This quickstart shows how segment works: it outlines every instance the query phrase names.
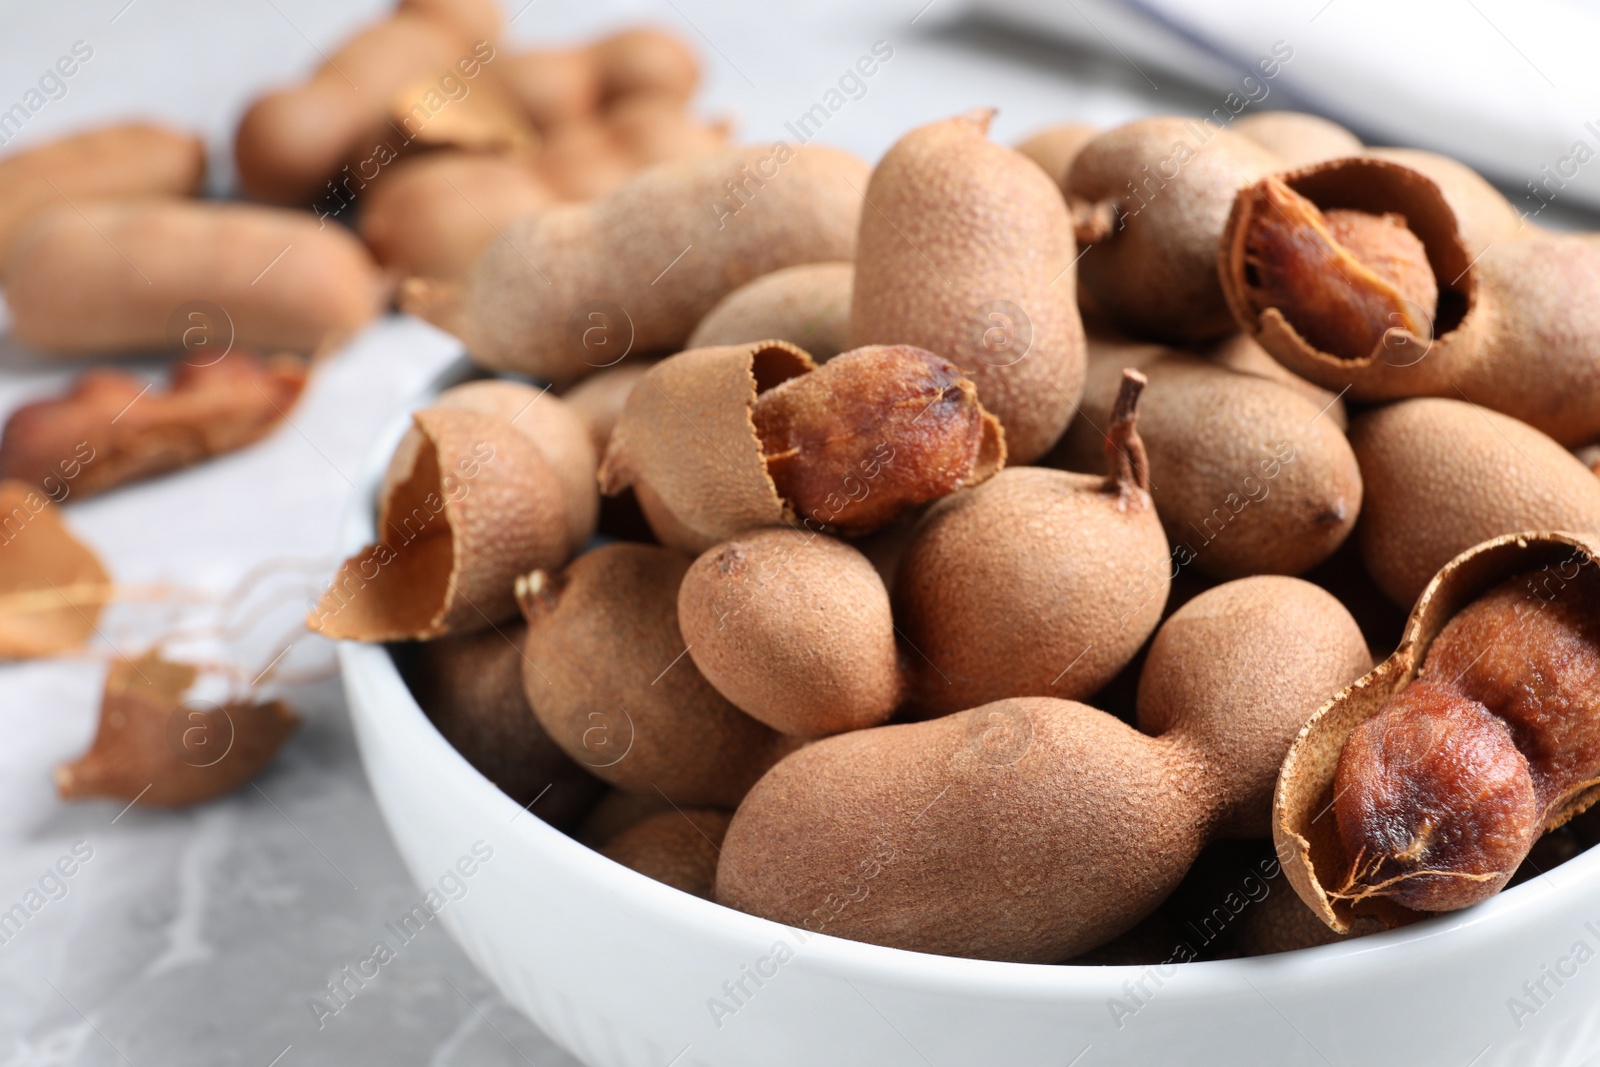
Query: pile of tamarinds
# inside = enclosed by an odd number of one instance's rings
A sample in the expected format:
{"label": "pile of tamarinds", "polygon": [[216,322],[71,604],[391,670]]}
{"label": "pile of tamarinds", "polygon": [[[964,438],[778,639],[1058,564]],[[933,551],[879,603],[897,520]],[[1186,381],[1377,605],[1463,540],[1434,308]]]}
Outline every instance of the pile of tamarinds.
{"label": "pile of tamarinds", "polygon": [[835,149],[779,143],[654,166],[598,200],[527,213],[458,276],[407,283],[403,304],[459,336],[478,365],[554,384],[555,391],[495,378],[451,388],[416,413],[382,483],[376,542],[345,563],[308,623],[333,638],[391,642],[420,702],[447,739],[513,799],[637,871],[747,913],[880,945],[994,960],[1122,962],[1283,951],[1481,902],[1511,881],[1532,852],[1547,866],[1596,839],[1584,811],[1600,792],[1600,480],[1571,450],[1600,441],[1600,238],[1528,228],[1496,190],[1460,164],[1422,152],[1366,148],[1345,130],[1306,115],[1263,115],[1223,129],[1157,117],[1103,132],[1064,125],[1011,149],[991,142],[983,110],[911,130],[873,168]]}
{"label": "pile of tamarinds", "polygon": [[184,359],[165,410],[140,406],[138,426],[93,418],[101,405],[113,416],[145,382],[105,371],[8,430],[0,452],[0,476],[37,484],[60,458],[57,439],[105,435],[95,451],[118,459],[97,466],[95,490],[183,466],[252,442],[278,423],[301,389],[268,398],[271,383],[294,374],[285,357],[330,354],[392,303],[400,279],[455,279],[513,220],[558,204],[585,201],[609,192],[650,164],[725,151],[729,126],[698,120],[687,108],[700,76],[693,53],[674,35],[648,27],[626,29],[577,48],[513,51],[501,40],[503,17],[497,0],[403,0],[393,12],[356,32],[300,83],[268,92],[244,110],[233,145],[238,184],[249,203],[198,198],[206,177],[206,146],[199,135],[140,120],[96,127],[0,159],[0,270],[14,338],[46,355],[112,357],[175,353]]}

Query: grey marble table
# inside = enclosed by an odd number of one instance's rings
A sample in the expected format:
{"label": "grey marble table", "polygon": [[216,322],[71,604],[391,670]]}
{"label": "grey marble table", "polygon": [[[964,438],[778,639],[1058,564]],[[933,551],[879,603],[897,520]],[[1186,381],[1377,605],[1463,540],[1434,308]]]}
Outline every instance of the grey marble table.
{"label": "grey marble table", "polygon": [[[374,434],[458,350],[450,337],[395,315],[363,332],[321,368],[291,423],[258,446],[202,468],[65,507],[67,521],[100,552],[119,581],[169,592],[110,612],[91,656],[0,667],[0,912],[38,891],[45,901],[18,930],[0,930],[0,1067],[375,1064],[569,1065],[575,1063],[500,998],[435,924],[411,942],[336,1017],[319,1020],[309,1003],[342,968],[367,956],[389,920],[418,899],[367,791],[326,644],[297,644],[290,673],[307,680],[284,692],[306,721],[268,774],[228,798],[185,811],[57,801],[49,772],[88,745],[106,658],[141,647],[180,619],[232,611],[241,596],[262,608],[252,636],[233,649],[247,660],[293,629],[305,599],[333,568],[337,519]],[[1109,124],[1152,110],[1205,111],[1211,102],[1177,82],[1152,83],[1124,62],[1065,51],[969,20],[954,0],[909,0],[873,5],[835,0],[788,6],[690,1],[508,0],[514,42],[572,42],[635,19],[676,28],[701,49],[707,74],[701,109],[733,117],[746,140],[785,138],[784,124],[810,109],[876,41],[889,42],[894,56],[828,121],[821,138],[874,159],[908,126],[982,104],[1001,107],[994,134],[1009,142],[1048,122],[1074,117]],[[35,111],[3,152],[103,119],[147,114],[205,130],[212,143],[214,193],[230,188],[229,131],[252,94],[305,70],[381,4],[319,0],[78,0],[9,0],[0,6],[0,111],[22,98],[44,70],[79,41],[93,51],[59,96]],[[79,366],[44,360],[0,337],[0,413],[59,388]],[[46,877],[65,856],[71,878]]]}

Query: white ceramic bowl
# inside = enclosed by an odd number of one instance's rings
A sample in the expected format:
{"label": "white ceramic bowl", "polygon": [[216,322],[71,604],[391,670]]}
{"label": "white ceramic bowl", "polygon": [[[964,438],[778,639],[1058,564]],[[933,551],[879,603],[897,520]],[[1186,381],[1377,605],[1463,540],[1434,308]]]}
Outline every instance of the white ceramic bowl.
{"label": "white ceramic bowl", "polygon": [[[1052,1067],[1169,1064],[1293,1067],[1535,1064],[1554,1067],[1600,1061],[1600,848],[1471,909],[1354,942],[1269,957],[1155,967],[1086,967],[1007,964],[932,956],[810,934],[696,899],[623,868],[527,814],[459,756],[422,713],[383,647],[345,643],[340,650],[344,683],[366,774],[398,848],[418,884],[428,890],[474,851],[493,850],[438,913],[447,930],[508,999],[571,1053],[594,1067]],[[372,538],[375,486],[408,419],[398,419],[371,454],[343,528],[343,548],[352,553]],[[464,364],[440,380],[441,387],[470,373]]]}

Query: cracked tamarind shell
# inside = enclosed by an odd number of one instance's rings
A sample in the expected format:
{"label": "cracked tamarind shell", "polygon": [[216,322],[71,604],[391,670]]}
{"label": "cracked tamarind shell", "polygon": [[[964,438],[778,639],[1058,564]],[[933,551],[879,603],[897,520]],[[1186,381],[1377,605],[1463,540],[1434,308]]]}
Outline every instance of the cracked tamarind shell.
{"label": "cracked tamarind shell", "polygon": [[660,792],[675,804],[733,808],[756,779],[794,744],[733,706],[702,677],[687,650],[677,622],[677,590],[691,560],[663,547],[617,542],[586,552],[559,574],[540,569],[517,579],[517,598],[528,624],[522,671],[526,697],[540,723],[558,745],[589,772],[614,785],[638,792]]}
{"label": "cracked tamarind shell", "polygon": [[727,294],[699,323],[685,345],[689,349],[753,342],[773,338],[789,341],[822,363],[847,349],[854,265],[846,261],[796,265],[764,275]]}
{"label": "cracked tamarind shell", "polygon": [[37,658],[79,649],[94,633],[106,603],[113,597],[112,578],[97,554],[77,537],[63,519],[53,500],[41,489],[13,479],[0,480],[0,644],[0,660]]}
{"label": "cracked tamarind shell", "polygon": [[413,450],[397,451],[379,506],[376,542],[345,561],[307,620],[307,627],[330,638],[369,641],[420,640],[486,628],[516,615],[515,578],[537,567],[558,568],[573,550],[561,480],[530,437],[499,418],[470,410],[431,407],[412,414],[423,441]]}
{"label": "cracked tamarind shell", "polygon": [[1141,677],[1140,729],[1084,704],[1045,697],[1010,698],[935,720],[849,732],[815,742],[783,759],[744,798],[724,839],[717,902],[807,930],[893,947],[982,959],[1051,963],[1086,952],[1129,930],[1168,897],[1209,840],[1261,832],[1268,817],[1274,773],[1293,734],[1318,705],[1371,664],[1357,626],[1332,596],[1298,579],[1259,576],[1224,585],[1199,596],[1165,623]]}
{"label": "cracked tamarind shell", "polygon": [[616,362],[627,352],[680,347],[717,301],[746,282],[789,265],[853,259],[867,167],[853,156],[829,147],[780,145],[748,148],[654,166],[593,203],[559,206],[512,223],[459,282],[411,279],[402,294],[404,308],[461,337],[473,359],[485,367],[522,373],[563,386]]}
{"label": "cracked tamarind shell", "polygon": [[805,351],[781,341],[688,350],[655,365],[631,391],[612,434],[598,474],[602,492],[612,495],[631,485],[662,544],[696,555],[725,538],[755,527],[793,524],[796,520],[769,475],[749,411],[756,396],[816,367]]}
{"label": "cracked tamarind shell", "polygon": [[797,525],[854,535],[869,533],[927,502],[988,477],[1005,463],[1006,444],[998,422],[978,401],[976,386],[951,361],[909,345],[867,346],[844,353],[818,368],[795,346],[775,341],[686,351],[659,363],[631,393],[600,470],[601,487],[609,495],[632,485],[649,522],[665,543],[698,552],[735,534],[760,526]]}
{"label": "cracked tamarind shell", "polygon": [[1106,440],[1100,428],[1108,425],[1123,366],[1138,365],[1150,380],[1141,401],[1139,428],[1150,459],[1150,494],[1180,566],[1192,562],[1208,575],[1228,579],[1254,574],[1301,574],[1323,561],[1343,543],[1356,524],[1363,497],[1362,476],[1348,440],[1315,402],[1276,382],[1227,369],[1207,360],[1168,349],[1095,343],[1091,347],[1090,373],[1079,414],[1054,455],[1068,469],[1087,472],[1102,467]]}
{"label": "cracked tamarind shell", "polygon": [[1068,198],[1083,202],[1078,229],[1079,244],[1091,244],[1078,268],[1083,288],[1120,328],[1133,337],[1179,343],[1214,340],[1235,328],[1217,278],[1217,246],[1238,190],[1284,167],[1282,161],[1265,147],[1232,130],[1211,128],[1199,120],[1158,117],[1136,120],[1101,134],[1082,148],[1069,173]]}
{"label": "cracked tamarind shell", "polygon": [[[1362,402],[1428,396],[1459,397],[1517,418],[1570,447],[1600,437],[1600,236],[1553,232],[1522,226],[1499,193],[1473,185],[1468,176],[1395,151],[1383,156],[1337,160],[1295,171],[1240,191],[1219,250],[1219,271],[1236,321],[1291,371]],[[1369,344],[1354,351],[1324,350],[1312,337],[1305,297],[1266,292],[1273,281],[1297,275],[1303,287],[1330,294],[1348,293],[1363,271],[1306,236],[1334,211],[1396,218],[1421,245],[1437,296],[1432,306],[1415,307],[1411,296],[1385,315],[1379,302],[1359,325]],[[1293,253],[1271,267],[1260,258],[1267,247]]]}
{"label": "cracked tamarind shell", "polygon": [[200,673],[193,665],[165,660],[157,648],[134,660],[118,659],[111,664],[104,684],[98,726],[90,748],[75,761],[59,764],[53,773],[57,791],[63,799],[107,797],[162,806],[180,806],[204,801],[241,787],[265,769],[298,726],[301,718],[282,701],[253,701],[245,698],[207,707],[183,702]]}
{"label": "cracked tamarind shell", "polygon": [[1083,388],[1085,342],[1076,300],[1076,250],[1070,218],[1059,191],[1030,159],[987,138],[993,109],[981,109],[915,129],[892,146],[875,169],[865,195],[874,208],[862,214],[850,322],[850,346],[915,344],[954,362],[977,384],[979,400],[1001,421],[1012,462],[1029,463],[1045,453],[1065,429]]}
{"label": "cracked tamarind shell", "polygon": [[869,559],[853,547],[821,533],[779,528],[751,532],[709,549],[692,564],[678,591],[678,622],[696,665],[721,694],[746,713],[786,735],[813,737],[878,725],[889,717],[899,702],[901,688],[894,626],[888,592]]}
{"label": "cracked tamarind shell", "polygon": [[[1287,876],[1299,897],[1336,933],[1364,933],[1405,925],[1429,917],[1433,913],[1413,910],[1385,896],[1374,895],[1357,901],[1337,898],[1331,891],[1352,867],[1332,814],[1335,778],[1345,743],[1357,727],[1376,716],[1390,698],[1415,679],[1432,644],[1456,614],[1507,577],[1539,571],[1553,583],[1567,583],[1582,567],[1594,567],[1600,559],[1600,537],[1572,533],[1530,531],[1497,537],[1474,546],[1447,563],[1421,593],[1409,617],[1401,644],[1391,657],[1329,700],[1303,727],[1282,764],[1274,796],[1272,833]],[[1600,800],[1599,782],[1579,790],[1546,815],[1545,830],[1558,828]]]}
{"label": "cracked tamarind shell", "polygon": [[[569,552],[575,556],[595,532],[599,509],[599,494],[596,476],[599,457],[590,440],[589,430],[583,419],[562,399],[523,383],[496,379],[479,379],[448,388],[429,404],[430,409],[471,411],[490,416],[523,433],[538,448],[561,484],[570,539]],[[412,466],[410,456],[421,444],[420,430],[412,426],[397,447],[380,492],[386,494],[397,479]]]}
{"label": "cracked tamarind shell", "polygon": [[1157,626],[1170,589],[1173,566],[1161,521],[1150,498],[1147,460],[1135,425],[1143,375],[1127,370],[1105,444],[1112,473],[1099,477],[1034,467],[1010,467],[977,487],[941,500],[923,518],[898,567],[894,596],[897,619],[909,647],[910,701],[921,714],[945,714],[1007,697],[1045,695],[1079,700],[1095,693],[1129,662]]}
{"label": "cracked tamarind shell", "polygon": [[1498,536],[1530,529],[1559,529],[1600,536],[1600,481],[1572,454],[1536,430],[1508,416],[1451,398],[1420,398],[1382,406],[1360,415],[1351,426],[1350,440],[1361,469],[1366,495],[1355,537],[1366,567],[1383,592],[1403,608],[1412,603],[1438,570],[1469,547]]}

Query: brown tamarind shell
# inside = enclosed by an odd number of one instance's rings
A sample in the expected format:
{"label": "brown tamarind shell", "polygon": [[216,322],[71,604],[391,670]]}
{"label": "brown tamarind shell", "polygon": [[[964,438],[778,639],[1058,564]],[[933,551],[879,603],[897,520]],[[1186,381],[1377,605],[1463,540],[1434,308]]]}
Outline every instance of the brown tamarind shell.
{"label": "brown tamarind shell", "polygon": [[796,519],[769,476],[750,410],[757,394],[816,367],[809,355],[794,345],[777,340],[689,350],[656,364],[631,392],[598,472],[602,491],[612,495],[629,486],[646,491],[675,521],[685,548],[698,537],[702,548],[751,528],[792,524]]}
{"label": "brown tamarind shell", "polygon": [[[1392,656],[1327,702],[1303,727],[1280,768],[1273,808],[1273,834],[1280,862],[1297,894],[1329,927],[1340,934],[1401,926],[1433,916],[1377,896],[1354,903],[1332,898],[1323,886],[1338,883],[1350,866],[1333,814],[1335,772],[1347,738],[1357,727],[1378,713],[1387,700],[1415,678],[1433,641],[1456,614],[1501,581],[1519,573],[1548,569],[1552,582],[1568,582],[1579,567],[1600,564],[1600,538],[1564,532],[1526,532],[1494,538],[1465,551],[1441,569],[1423,591],[1409,616],[1400,645]],[[1573,794],[1547,815],[1545,830],[1555,829],[1600,800],[1600,783]]]}
{"label": "brown tamarind shell", "polygon": [[1399,327],[1388,331],[1379,346],[1362,359],[1347,359],[1319,350],[1304,338],[1277,307],[1256,312],[1250,299],[1245,255],[1246,235],[1258,206],[1249,188],[1236,197],[1219,246],[1219,269],[1223,292],[1238,324],[1291,371],[1329,389],[1348,388],[1352,400],[1381,400],[1404,396],[1443,395],[1451,388],[1456,352],[1466,349],[1469,354],[1479,346],[1484,317],[1476,314],[1480,296],[1480,274],[1460,233],[1460,224],[1441,187],[1421,172],[1384,159],[1352,157],[1303,168],[1280,176],[1282,182],[1323,209],[1349,209],[1376,214],[1399,213],[1423,244],[1440,289],[1438,317],[1431,340]]}

